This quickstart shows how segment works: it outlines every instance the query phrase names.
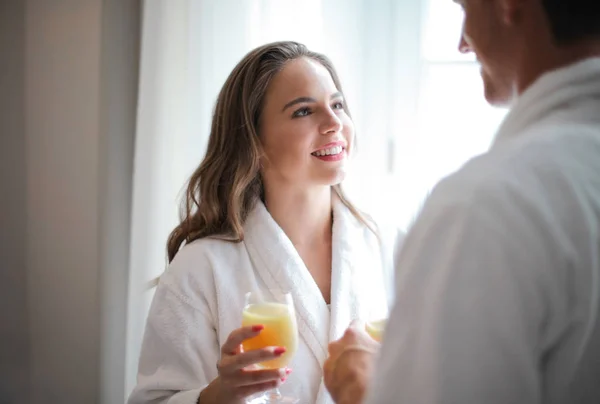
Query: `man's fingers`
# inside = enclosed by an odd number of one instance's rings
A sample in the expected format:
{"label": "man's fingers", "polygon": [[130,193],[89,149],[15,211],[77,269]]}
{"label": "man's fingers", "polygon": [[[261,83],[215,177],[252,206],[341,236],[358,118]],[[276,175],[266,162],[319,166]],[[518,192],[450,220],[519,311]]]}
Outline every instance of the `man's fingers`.
{"label": "man's fingers", "polygon": [[340,340],[332,342],[328,345],[328,350],[329,356],[334,356],[335,354],[339,349],[340,345]]}
{"label": "man's fingers", "polygon": [[254,325],[240,328],[235,330],[231,333],[226,341],[222,347],[222,355],[231,355],[236,353],[240,344],[245,340],[257,336],[261,332],[264,327],[261,325]]}
{"label": "man's fingers", "polygon": [[330,356],[325,362],[323,367],[323,371],[324,381],[326,387],[329,388],[330,383],[332,375],[334,361]]}
{"label": "man's fingers", "polygon": [[358,330],[364,330],[365,328],[365,322],[364,322],[359,319],[352,320],[348,328],[350,328]]}
{"label": "man's fingers", "polygon": [[355,320],[350,323],[350,325],[346,330],[342,339],[348,339],[355,340],[357,339],[359,335],[366,333],[365,328],[365,323],[358,320]]}

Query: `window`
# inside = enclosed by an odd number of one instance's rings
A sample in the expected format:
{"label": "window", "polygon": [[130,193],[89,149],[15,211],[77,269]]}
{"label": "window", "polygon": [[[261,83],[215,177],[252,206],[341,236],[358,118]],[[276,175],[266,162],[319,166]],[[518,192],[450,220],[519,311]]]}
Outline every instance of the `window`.
{"label": "window", "polygon": [[421,154],[430,154],[429,160],[437,163],[424,170],[426,182],[436,181],[442,176],[456,169],[466,160],[487,150],[495,132],[506,111],[489,106],[484,99],[480,69],[473,54],[465,55],[460,54],[457,49],[462,25],[463,13],[460,7],[450,0],[429,0],[424,27],[421,82],[419,105],[419,133]]}
{"label": "window", "polygon": [[389,158],[382,153],[380,157],[391,159],[390,168],[385,173],[378,175],[379,181],[375,180],[372,172],[368,174],[369,179],[360,178],[352,184],[354,191],[361,199],[361,206],[367,206],[369,211],[383,213],[407,228],[428,193],[439,180],[456,170],[469,159],[486,151],[506,111],[489,106],[484,99],[482,81],[474,55],[463,55],[458,50],[463,14],[462,9],[451,0],[430,0],[423,2],[406,2],[392,13],[396,21],[391,25],[399,27],[392,35],[396,38],[389,51],[392,56],[389,67],[395,72],[387,78],[392,85],[386,90],[394,92],[392,104],[395,110],[391,114],[389,144],[393,149]]}

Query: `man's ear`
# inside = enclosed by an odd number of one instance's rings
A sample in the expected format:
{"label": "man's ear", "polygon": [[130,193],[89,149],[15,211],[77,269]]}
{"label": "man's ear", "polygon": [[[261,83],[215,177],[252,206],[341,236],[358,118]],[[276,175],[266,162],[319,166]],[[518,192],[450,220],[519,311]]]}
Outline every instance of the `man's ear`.
{"label": "man's ear", "polygon": [[531,1],[541,1],[539,0],[498,0],[499,6],[499,11],[501,14],[501,18],[504,24],[511,26],[516,25],[519,21],[521,17],[523,8]]}

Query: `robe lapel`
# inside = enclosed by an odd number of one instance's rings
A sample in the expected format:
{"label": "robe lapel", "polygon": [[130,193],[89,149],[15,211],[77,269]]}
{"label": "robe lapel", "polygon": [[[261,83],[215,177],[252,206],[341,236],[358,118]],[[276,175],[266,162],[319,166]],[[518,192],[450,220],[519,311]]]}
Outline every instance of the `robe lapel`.
{"label": "robe lapel", "polygon": [[529,127],[540,122],[543,118],[572,103],[578,99],[593,97],[598,98],[600,94],[600,58],[592,58],[548,73],[541,77],[522,94],[513,106],[497,132],[492,147],[495,147],[506,139],[510,139],[525,131]]}
{"label": "robe lapel", "polygon": [[380,246],[376,237],[365,225],[358,221],[336,196],[334,202],[333,244],[332,257],[332,288],[330,340],[334,340],[340,338],[352,320],[358,319],[364,321],[368,321],[372,315],[379,313],[386,316],[387,310],[386,286],[383,277],[383,266]]}
{"label": "robe lapel", "polygon": [[262,203],[258,202],[248,217],[244,227],[245,233],[245,243],[254,267],[260,277],[269,290],[286,290],[291,292],[293,297],[297,316],[299,336],[304,340],[317,361],[322,365],[327,357],[327,353],[329,322],[329,315],[327,306],[318,287],[290,240],[273,219]]}
{"label": "robe lapel", "polygon": [[[387,300],[380,249],[377,238],[359,222],[334,194],[333,204],[334,220],[333,224],[331,308],[330,313],[318,287],[289,239],[273,219],[260,201],[247,218],[245,228],[245,243],[253,265],[259,277],[270,290],[282,289],[291,291],[294,299],[300,337],[304,340],[317,361],[322,366],[327,356],[327,346],[330,341],[340,338],[352,320],[357,319],[368,320],[371,312],[387,312]],[[331,399],[322,382],[317,397],[317,403],[332,403]]]}
{"label": "robe lapel", "polygon": [[[357,220],[334,193],[333,205],[334,217],[333,226],[331,308],[331,317],[329,333],[329,340],[333,341],[341,337],[352,320],[358,319],[366,322],[372,313],[387,313],[387,300],[381,251],[379,242],[374,234],[362,223]],[[333,403],[322,382],[318,395],[317,403]]]}

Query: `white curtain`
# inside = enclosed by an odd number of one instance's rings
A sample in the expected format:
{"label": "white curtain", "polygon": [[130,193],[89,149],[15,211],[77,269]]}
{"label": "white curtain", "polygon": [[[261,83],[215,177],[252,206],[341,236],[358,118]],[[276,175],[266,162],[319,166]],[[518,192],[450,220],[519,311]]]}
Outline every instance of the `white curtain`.
{"label": "white curtain", "polygon": [[209,133],[211,114],[219,89],[236,63],[253,47],[276,40],[296,40],[329,56],[337,68],[357,127],[358,154],[346,185],[352,198],[366,211],[407,226],[427,192],[441,177],[452,171],[470,157],[485,150],[504,111],[491,110],[483,101],[478,68],[470,57],[463,57],[456,52],[462,18],[460,8],[448,0],[303,0],[145,0],[144,4],[140,82],[134,179],[126,370],[126,391],[133,389],[142,334],[152,292],[146,289],[147,283],[165,269],[165,243],[169,232],[177,223],[179,202],[187,179],[203,157]]}

